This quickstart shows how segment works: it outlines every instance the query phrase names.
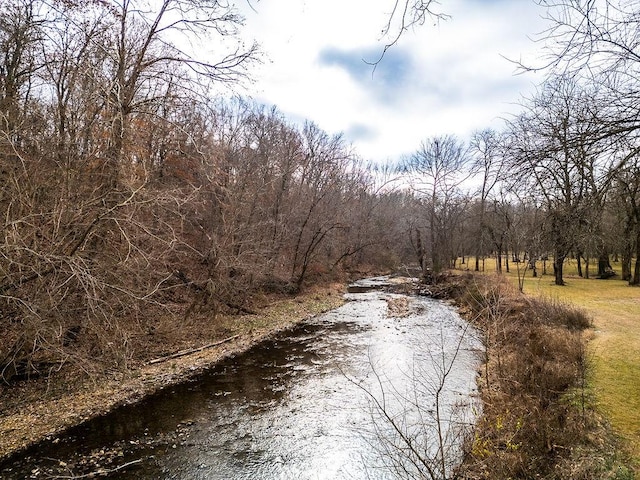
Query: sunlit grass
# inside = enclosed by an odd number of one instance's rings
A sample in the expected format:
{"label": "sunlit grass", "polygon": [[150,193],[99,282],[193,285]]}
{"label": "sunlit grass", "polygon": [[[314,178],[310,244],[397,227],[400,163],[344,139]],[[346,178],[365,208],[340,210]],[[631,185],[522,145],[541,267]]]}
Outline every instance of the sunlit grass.
{"label": "sunlit grass", "polygon": [[[595,278],[585,279],[578,276],[576,261],[569,261],[565,267],[566,286],[554,285],[552,262],[547,262],[547,275],[542,275],[542,263],[538,264],[538,277],[533,279],[531,271],[526,272],[523,291],[527,295],[538,295],[564,302],[569,302],[584,309],[591,315],[594,327],[589,347],[589,352],[593,368],[591,382],[598,406],[610,421],[615,431],[624,438],[633,457],[640,463],[640,288],[629,287],[627,282],[618,279],[600,280]],[[503,274],[517,284],[517,264],[510,264],[510,274],[503,268]],[[495,261],[488,258],[485,262],[485,273],[495,273]],[[620,264],[613,264],[614,271],[620,272]],[[592,276],[596,277],[593,270],[596,266],[592,266]],[[469,262],[469,269],[475,265]]]}

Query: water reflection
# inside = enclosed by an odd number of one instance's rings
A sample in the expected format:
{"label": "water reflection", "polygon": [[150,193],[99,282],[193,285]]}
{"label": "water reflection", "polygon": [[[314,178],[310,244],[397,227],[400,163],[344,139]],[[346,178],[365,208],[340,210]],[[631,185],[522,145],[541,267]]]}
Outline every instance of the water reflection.
{"label": "water reflection", "polygon": [[433,364],[443,360],[447,366],[457,352],[453,373],[447,378],[445,418],[452,418],[453,407],[475,389],[477,341],[449,305],[427,299],[412,299],[412,314],[399,318],[387,318],[387,294],[370,292],[347,295],[351,301],[334,311],[311,320],[282,337],[265,343],[236,358],[229,359],[195,382],[183,385],[75,429],[58,443],[42,446],[17,464],[3,470],[3,478],[26,478],[57,474],[85,474],[94,470],[113,471],[112,478],[187,479],[299,479],[396,478],[391,465],[381,455],[392,441],[388,426],[381,422],[373,402],[383,399],[391,412],[415,435],[434,436],[419,425],[429,420],[433,405],[431,383],[437,383],[438,373]]}

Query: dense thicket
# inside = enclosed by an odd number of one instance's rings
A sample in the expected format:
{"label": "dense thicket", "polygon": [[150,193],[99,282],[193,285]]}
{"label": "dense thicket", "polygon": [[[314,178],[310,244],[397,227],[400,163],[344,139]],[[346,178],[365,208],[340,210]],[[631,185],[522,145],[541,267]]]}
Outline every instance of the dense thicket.
{"label": "dense thicket", "polygon": [[[247,301],[256,290],[297,291],[308,277],[352,264],[391,265],[397,260],[384,245],[386,239],[400,237],[390,220],[395,205],[403,202],[403,195],[376,196],[373,178],[340,136],[328,135],[311,122],[299,127],[286,121],[278,111],[247,102],[211,100],[209,86],[238,81],[255,55],[255,46],[244,49],[235,36],[242,20],[222,3],[186,0],[82,2],[33,0],[11,0],[0,5],[0,207],[3,234],[0,243],[0,330],[0,376],[7,381],[17,374],[40,374],[65,362],[100,361],[108,368],[126,366],[132,355],[132,333],[153,329],[157,317],[173,315],[178,320],[196,311],[248,311]],[[197,58],[177,46],[199,41],[204,47],[213,35],[218,51]]]}
{"label": "dense thicket", "polygon": [[[192,0],[92,0],[8,0],[0,6],[0,209],[3,225],[0,243],[1,375],[6,381],[19,373],[35,374],[65,362],[94,358],[110,366],[126,366],[133,354],[132,333],[150,330],[158,317],[182,318],[190,314],[248,311],[254,291],[293,292],[320,275],[366,265],[382,270],[406,262],[420,263],[425,276],[454,265],[480,270],[486,257],[495,256],[498,270],[514,268],[546,273],[547,261],[561,285],[565,260],[576,259],[580,275],[605,277],[618,273],[632,284],[640,284],[640,193],[637,86],[636,1],[605,13],[580,0],[549,5],[550,11],[564,13],[554,18],[549,55],[556,70],[503,129],[478,131],[468,144],[452,136],[427,136],[415,154],[382,169],[371,169],[341,136],[329,134],[310,122],[297,126],[274,109],[239,99],[225,101],[212,95],[213,88],[242,81],[257,54],[255,45],[244,46],[237,35],[242,21],[227,4]],[[581,31],[585,17],[599,28]]]}

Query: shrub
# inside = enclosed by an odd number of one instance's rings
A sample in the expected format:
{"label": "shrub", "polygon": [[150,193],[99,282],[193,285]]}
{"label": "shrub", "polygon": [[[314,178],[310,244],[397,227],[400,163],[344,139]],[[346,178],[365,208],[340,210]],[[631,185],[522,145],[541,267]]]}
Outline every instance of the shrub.
{"label": "shrub", "polygon": [[[578,308],[548,299],[528,299],[503,279],[477,276],[457,278],[456,285],[463,281],[467,289],[450,289],[462,310],[484,333],[486,363],[480,375],[483,404],[482,416],[466,446],[467,456],[458,473],[461,478],[472,479],[488,478],[497,479],[526,478],[565,479],[582,478],[613,478],[613,467],[607,469],[600,461],[597,474],[593,471],[591,477],[585,477],[588,466],[584,456],[573,456],[576,450],[595,452],[596,458],[606,458],[601,453],[602,446],[594,444],[592,439],[601,438],[602,428],[592,411],[584,407],[588,397],[584,392],[587,369],[582,331],[591,325],[588,315]],[[577,402],[566,400],[573,395]]]}

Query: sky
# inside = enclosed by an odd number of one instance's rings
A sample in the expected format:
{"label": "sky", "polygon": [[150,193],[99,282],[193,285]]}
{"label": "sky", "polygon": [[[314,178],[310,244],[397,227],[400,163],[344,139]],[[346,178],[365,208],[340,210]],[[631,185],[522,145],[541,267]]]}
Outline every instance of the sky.
{"label": "sky", "polygon": [[246,19],[245,34],[259,42],[264,60],[252,73],[254,81],[246,87],[246,94],[261,103],[276,106],[290,121],[298,123],[310,120],[331,134],[341,133],[363,159],[381,163],[398,159],[417,150],[422,141],[433,136],[452,134],[466,141],[475,130],[491,127],[499,129],[503,118],[517,112],[523,97],[530,96],[542,79],[541,74],[518,72],[513,60],[535,61],[541,54],[541,44],[532,40],[539,37],[546,25],[543,19],[545,11],[532,0],[443,0],[435,7],[450,17],[446,21],[430,21],[405,33],[397,44],[390,49],[375,69],[369,64],[380,57],[389,38],[381,35],[395,0],[252,0],[239,6]]}

